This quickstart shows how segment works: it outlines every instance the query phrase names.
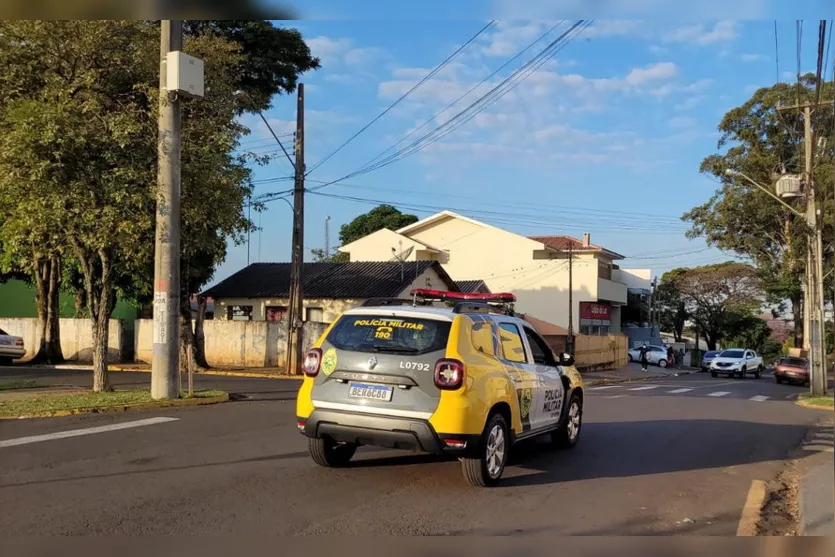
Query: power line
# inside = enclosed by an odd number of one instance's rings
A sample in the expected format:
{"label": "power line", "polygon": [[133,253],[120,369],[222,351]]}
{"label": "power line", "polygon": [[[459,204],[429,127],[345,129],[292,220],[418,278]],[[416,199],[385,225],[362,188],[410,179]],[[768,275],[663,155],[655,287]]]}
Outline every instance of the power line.
{"label": "power line", "polygon": [[[330,185],[386,166],[407,157],[423,148],[430,143],[436,141],[468,121],[491,104],[499,99],[554,56],[567,44],[593,22],[580,19],[570,29],[553,41],[524,65],[513,72],[500,83],[447,121],[400,150],[382,160],[372,164],[368,163],[359,169],[340,178],[314,188],[318,190]],[[459,124],[454,128],[450,127]]]}
{"label": "power line", "polygon": [[407,97],[434,76],[445,67],[477,38],[490,28],[496,24],[496,20],[491,20],[473,36],[437,66],[427,75],[362,128],[333,151],[314,165],[305,175],[310,174],[339,152],[352,141],[366,130]]}
{"label": "power line", "polygon": [[294,170],[296,169],[295,163],[287,151],[284,147],[280,139],[275,133],[267,120],[260,110],[258,113],[264,123],[274,138],[281,148]]}

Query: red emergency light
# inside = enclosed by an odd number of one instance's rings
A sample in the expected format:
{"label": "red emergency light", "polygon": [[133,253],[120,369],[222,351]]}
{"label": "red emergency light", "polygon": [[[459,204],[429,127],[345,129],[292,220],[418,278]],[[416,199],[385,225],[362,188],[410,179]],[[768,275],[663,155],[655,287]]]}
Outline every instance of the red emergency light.
{"label": "red emergency light", "polygon": [[510,293],[467,293],[443,291],[430,289],[413,289],[410,293],[411,296],[428,300],[433,300],[444,301],[448,300],[469,301],[478,301],[486,303],[512,303],[516,302],[516,298],[514,294]]}

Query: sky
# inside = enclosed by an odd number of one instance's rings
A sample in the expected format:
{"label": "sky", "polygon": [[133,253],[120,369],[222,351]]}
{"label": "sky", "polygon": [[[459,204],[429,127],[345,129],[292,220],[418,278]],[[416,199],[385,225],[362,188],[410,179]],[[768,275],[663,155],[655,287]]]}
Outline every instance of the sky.
{"label": "sky", "polygon": [[[324,247],[325,220],[329,216],[331,250],[338,242],[339,227],[384,201],[421,218],[445,208],[522,235],[591,235],[592,242],[626,256],[621,268],[651,268],[658,277],[671,268],[720,262],[731,258],[697,239],[687,240],[681,214],[707,201],[720,185],[698,171],[701,159],[717,151],[717,126],[725,112],[745,102],[758,88],[796,79],[796,22],[785,12],[777,25],[777,55],[773,20],[710,20],[698,21],[596,20],[507,93],[470,119],[458,118],[451,132],[402,159],[316,190],[305,196],[305,252]],[[387,3],[368,1],[348,15],[340,2],[319,0],[305,3],[306,19],[275,24],[299,29],[315,56],[321,57],[321,68],[304,76],[308,190],[352,173],[411,144],[466,109],[570,28],[576,21],[551,19],[547,10],[529,14],[544,19],[500,19],[478,34],[504,8],[498,0],[487,18],[460,15],[461,5],[440,10],[437,20],[411,19],[408,14],[385,13]],[[261,230],[252,235],[249,245],[233,246],[212,282],[224,279],[252,261],[290,261],[292,213],[287,200],[267,202],[265,211],[252,217]],[[241,151],[276,155],[268,165],[254,168],[255,194],[290,190],[292,168],[258,116],[244,118],[252,134],[242,140]],[[288,149],[292,151],[296,96],[279,96],[265,116]],[[806,21],[803,34],[802,71],[814,71],[818,21]],[[732,12],[739,16],[780,16],[767,1],[741,0]],[[477,34],[446,66],[390,109],[395,101]],[[390,110],[322,164],[316,165],[386,110]]]}

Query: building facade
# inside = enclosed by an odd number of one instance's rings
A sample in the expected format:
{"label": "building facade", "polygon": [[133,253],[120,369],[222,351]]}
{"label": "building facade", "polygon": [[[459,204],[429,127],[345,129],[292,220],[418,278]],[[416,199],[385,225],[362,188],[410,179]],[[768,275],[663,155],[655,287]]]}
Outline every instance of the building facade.
{"label": "building facade", "polygon": [[[621,255],[592,243],[589,233],[581,239],[564,236],[522,236],[446,210],[395,231],[384,229],[341,247],[340,251],[349,254],[351,261],[375,261],[396,259],[407,262],[436,261],[459,283],[482,281],[490,292],[513,292],[517,297],[516,311],[529,314],[568,329],[570,313],[575,334],[620,334],[621,310],[627,302],[627,287],[615,262],[624,259]],[[569,295],[569,279],[573,287]]]}

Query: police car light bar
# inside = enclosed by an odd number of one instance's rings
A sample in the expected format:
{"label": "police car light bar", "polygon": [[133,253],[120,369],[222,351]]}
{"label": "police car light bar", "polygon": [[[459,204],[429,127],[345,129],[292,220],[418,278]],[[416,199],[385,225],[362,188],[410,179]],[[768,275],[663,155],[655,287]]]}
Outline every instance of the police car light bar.
{"label": "police car light bar", "polygon": [[415,298],[429,299],[443,301],[449,300],[468,301],[478,301],[486,303],[511,303],[516,302],[516,298],[514,294],[510,293],[465,293],[444,291],[428,289],[413,289],[409,294]]}

